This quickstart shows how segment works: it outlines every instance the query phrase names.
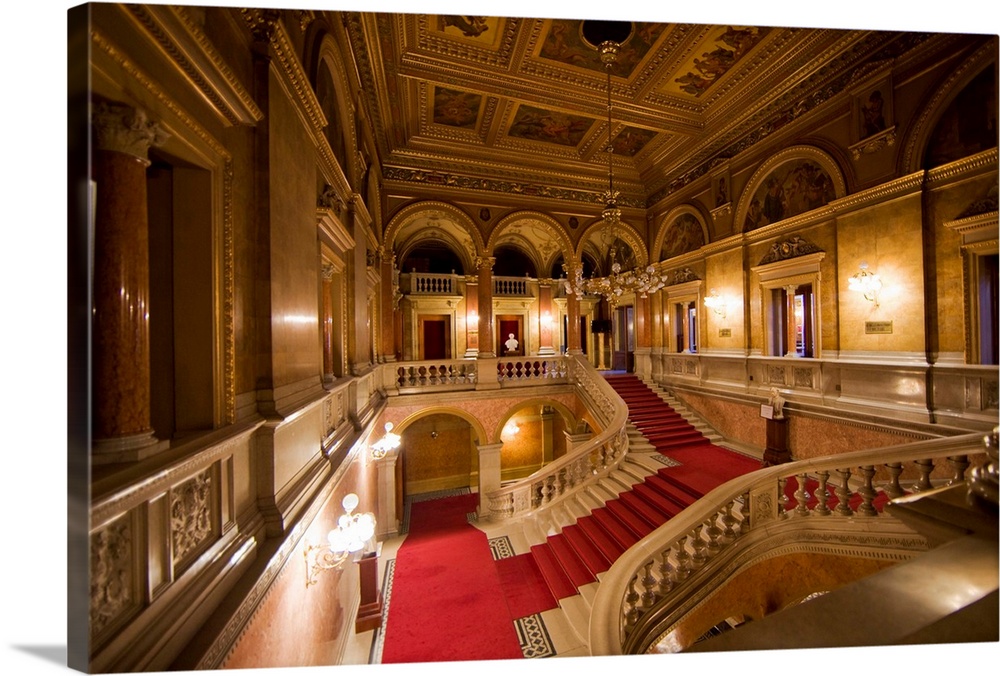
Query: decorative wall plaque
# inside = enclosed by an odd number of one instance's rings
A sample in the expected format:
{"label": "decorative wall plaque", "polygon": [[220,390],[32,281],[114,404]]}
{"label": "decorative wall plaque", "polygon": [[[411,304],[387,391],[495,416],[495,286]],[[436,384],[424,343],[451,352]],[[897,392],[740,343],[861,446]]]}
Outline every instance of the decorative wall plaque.
{"label": "decorative wall plaque", "polygon": [[891,321],[865,321],[865,334],[893,334],[893,322]]}

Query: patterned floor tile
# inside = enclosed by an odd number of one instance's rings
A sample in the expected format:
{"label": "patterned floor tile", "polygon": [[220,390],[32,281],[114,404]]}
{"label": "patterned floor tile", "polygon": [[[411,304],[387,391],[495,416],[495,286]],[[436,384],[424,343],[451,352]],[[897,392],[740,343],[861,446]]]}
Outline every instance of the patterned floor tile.
{"label": "patterned floor tile", "polygon": [[555,648],[540,614],[536,614],[515,620],[515,625],[524,658],[540,658],[556,656]]}

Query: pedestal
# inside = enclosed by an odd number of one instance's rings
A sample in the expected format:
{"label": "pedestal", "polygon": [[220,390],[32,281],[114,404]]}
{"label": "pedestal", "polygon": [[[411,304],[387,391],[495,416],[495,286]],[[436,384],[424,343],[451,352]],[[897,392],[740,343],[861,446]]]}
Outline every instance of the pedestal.
{"label": "pedestal", "polygon": [[792,460],[788,447],[787,426],[788,420],[784,418],[766,419],[766,446],[763,461],[764,467],[786,463]]}
{"label": "pedestal", "polygon": [[382,621],[382,597],[378,582],[378,562],[382,543],[378,543],[375,551],[365,554],[358,560],[360,583],[360,603],[356,619],[355,628],[356,633],[361,633],[381,627]]}

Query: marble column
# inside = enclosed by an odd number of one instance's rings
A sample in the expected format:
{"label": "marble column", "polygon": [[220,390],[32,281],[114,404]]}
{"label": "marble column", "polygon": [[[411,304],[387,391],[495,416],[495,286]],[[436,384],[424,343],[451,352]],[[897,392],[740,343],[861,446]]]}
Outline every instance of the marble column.
{"label": "marble column", "polygon": [[786,331],[786,352],[784,356],[789,357],[793,357],[797,356],[796,347],[795,297],[797,285],[790,285],[785,287],[786,297],[786,309],[785,307],[786,319],[785,325]]}
{"label": "marble column", "polygon": [[168,136],[141,111],[124,105],[101,103],[93,111],[93,180],[96,185],[93,231],[93,251],[92,458],[98,462],[138,460],[156,451],[159,444],[151,427],[149,320],[149,265],[146,175],[149,148],[163,143]]}
{"label": "marble column", "polygon": [[479,256],[476,261],[478,270],[479,346],[478,357],[482,359],[496,357],[493,332],[493,320],[492,267],[496,259],[492,257]]}
{"label": "marble column", "polygon": [[379,315],[381,319],[379,326],[382,358],[385,362],[395,362],[398,348],[395,342],[395,323],[396,297],[398,292],[397,279],[395,272],[395,254],[380,247],[379,251],[380,263],[380,282]]}
{"label": "marble column", "polygon": [[378,531],[377,535],[379,540],[383,540],[395,537],[399,534],[399,521],[396,503],[397,488],[396,483],[396,466],[402,449],[395,449],[381,458],[374,461],[376,467],[378,487],[378,506],[376,519]]}
{"label": "marble column", "polygon": [[466,351],[464,357],[469,358],[476,358],[479,351],[479,324],[478,305],[479,301],[478,278],[469,276],[465,280],[466,339]]}
{"label": "marble column", "polygon": [[322,306],[323,374],[322,378],[324,383],[331,383],[335,380],[334,367],[333,315],[334,311],[333,298],[333,281],[335,270],[333,264],[324,263],[321,268],[322,282],[321,286]]}
{"label": "marble column", "polygon": [[[580,298],[573,292],[567,294],[567,315],[568,313],[567,350],[567,354],[583,354],[582,347],[580,329]],[[572,280],[576,279],[576,271],[581,263],[573,262],[567,268],[567,272],[568,278]]]}
{"label": "marble column", "polygon": [[540,280],[539,285],[539,356],[546,356],[555,355],[555,350],[553,344],[553,335],[554,319],[552,313],[552,280]]}

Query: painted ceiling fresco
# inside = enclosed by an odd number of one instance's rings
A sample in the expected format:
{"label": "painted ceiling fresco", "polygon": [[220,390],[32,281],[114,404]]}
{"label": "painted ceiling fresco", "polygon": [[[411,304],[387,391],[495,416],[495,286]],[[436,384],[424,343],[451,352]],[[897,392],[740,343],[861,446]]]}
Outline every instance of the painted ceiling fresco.
{"label": "painted ceiling fresco", "polygon": [[440,87],[435,87],[433,119],[434,123],[463,128],[474,127],[482,104],[482,95]]}
{"label": "painted ceiling fresco", "polygon": [[[350,13],[346,23],[351,39],[364,45],[357,64],[374,111],[375,140],[381,147],[384,175],[396,181],[418,182],[601,204],[607,180],[607,95],[605,71],[597,51],[582,38],[582,20],[452,15]],[[886,33],[876,31],[635,22],[612,78],[612,123],[616,186],[622,206],[640,208],[715,170],[718,160],[735,156],[845,91],[868,63],[882,63],[932,40],[932,34]],[[865,98],[871,123],[876,128],[888,118]]]}
{"label": "painted ceiling fresco", "polygon": [[[601,63],[598,51],[582,38],[582,20],[553,20],[540,50],[540,56],[565,64],[589,69],[605,73],[605,65]],[[637,22],[631,36],[621,45],[617,62],[612,69],[612,74],[624,77],[630,76],[666,27],[666,24]]]}
{"label": "painted ceiling fresco", "polygon": [[594,119],[523,105],[518,110],[509,131],[510,136],[521,139],[546,142],[567,146],[577,146],[594,123]]}
{"label": "painted ceiling fresco", "polygon": [[693,51],[695,55],[679,68],[664,87],[664,91],[676,95],[685,95],[696,98],[701,96],[717,81],[734,67],[760,40],[767,32],[767,28],[723,26],[713,29],[705,40]]}

